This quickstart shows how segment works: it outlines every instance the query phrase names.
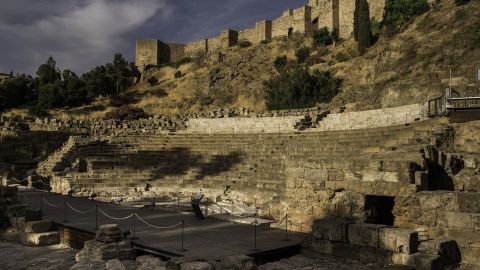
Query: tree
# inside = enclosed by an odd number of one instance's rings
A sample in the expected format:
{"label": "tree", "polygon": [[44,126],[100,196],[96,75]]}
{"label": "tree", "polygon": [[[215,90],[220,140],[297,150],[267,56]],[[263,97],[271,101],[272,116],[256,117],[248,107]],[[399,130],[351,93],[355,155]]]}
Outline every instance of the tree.
{"label": "tree", "polygon": [[385,2],[384,17],[382,22],[382,26],[386,28],[388,34],[393,34],[397,32],[408,24],[413,18],[422,14],[428,11],[430,7],[427,0],[386,0]]}
{"label": "tree", "polygon": [[114,59],[112,63],[107,64],[106,68],[107,70],[107,76],[109,76],[115,84],[116,93],[118,94],[122,89],[122,91],[130,85],[130,72],[128,63],[120,53],[116,53],[114,56]]}
{"label": "tree", "polygon": [[372,44],[373,38],[371,30],[371,26],[369,10],[369,6],[367,0],[358,0],[358,6],[356,6],[357,22],[356,27],[357,25],[357,31],[353,31],[357,33],[358,45],[358,50],[362,55]]}
{"label": "tree", "polygon": [[288,60],[287,56],[283,55],[282,56],[278,56],[274,61],[274,65],[275,69],[279,72],[283,71],[286,65]]}
{"label": "tree", "polygon": [[0,84],[0,111],[18,107],[34,101],[35,97],[34,79],[30,76],[25,75],[21,75],[5,81],[4,83]]}
{"label": "tree", "polygon": [[56,81],[61,80],[61,75],[60,71],[56,65],[56,61],[51,57],[49,57],[45,64],[40,65],[36,73],[37,78],[39,85],[39,86],[56,82]]}
{"label": "tree", "polygon": [[358,41],[358,37],[359,23],[359,12],[360,0],[355,0],[354,20],[354,29],[353,34],[354,32],[354,37],[355,41]]}

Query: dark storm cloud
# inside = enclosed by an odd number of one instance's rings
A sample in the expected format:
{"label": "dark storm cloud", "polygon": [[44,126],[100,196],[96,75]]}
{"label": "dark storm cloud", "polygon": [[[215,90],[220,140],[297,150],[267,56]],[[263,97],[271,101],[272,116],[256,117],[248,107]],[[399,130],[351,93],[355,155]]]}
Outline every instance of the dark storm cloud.
{"label": "dark storm cloud", "polygon": [[9,71],[34,73],[35,69],[51,55],[56,59],[61,68],[68,68],[80,73],[111,60],[114,52],[121,52],[131,60],[133,59],[135,39],[156,38],[171,42],[186,42],[206,37],[217,36],[221,30],[228,28],[237,29],[253,26],[256,20],[278,17],[284,9],[304,5],[307,0],[2,0],[0,11],[0,71]]}

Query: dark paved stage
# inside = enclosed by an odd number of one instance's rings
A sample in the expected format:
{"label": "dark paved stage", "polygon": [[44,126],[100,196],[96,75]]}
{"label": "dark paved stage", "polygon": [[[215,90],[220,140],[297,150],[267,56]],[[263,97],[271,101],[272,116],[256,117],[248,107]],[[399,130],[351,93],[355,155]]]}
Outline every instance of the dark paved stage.
{"label": "dark paved stage", "polygon": [[[288,232],[288,241],[285,241],[285,231],[281,229],[262,229],[257,226],[257,250],[254,250],[255,240],[255,227],[251,225],[241,224],[220,220],[210,217],[200,221],[190,213],[182,213],[161,208],[157,206],[154,210],[144,209],[123,205],[93,201],[86,198],[79,198],[64,196],[52,193],[28,191],[23,193],[24,202],[40,208],[41,194],[43,194],[44,199],[42,203],[44,218],[65,226],[94,233],[96,213],[97,211],[98,225],[115,223],[120,225],[122,231],[133,230],[135,222],[135,234],[134,245],[148,249],[159,254],[175,256],[196,256],[210,260],[215,260],[226,256],[244,254],[253,255],[266,254],[298,245],[304,234]],[[182,250],[182,219],[184,223],[184,250]],[[67,211],[67,221],[64,221],[65,204]],[[127,219],[115,220],[111,218],[122,218],[132,216]],[[285,223],[280,226],[285,228]],[[136,213],[135,218],[131,214]],[[144,222],[150,223],[151,227]],[[98,210],[94,210],[96,205]]]}

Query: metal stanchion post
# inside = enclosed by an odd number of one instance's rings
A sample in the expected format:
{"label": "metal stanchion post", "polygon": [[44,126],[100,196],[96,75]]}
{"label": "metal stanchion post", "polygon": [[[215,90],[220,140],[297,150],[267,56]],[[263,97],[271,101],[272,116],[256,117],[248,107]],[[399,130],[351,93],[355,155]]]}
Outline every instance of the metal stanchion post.
{"label": "metal stanchion post", "polygon": [[257,249],[257,230],[258,222],[255,218],[254,224],[253,222],[254,226],[254,249],[251,250],[255,252],[260,251],[261,250]]}
{"label": "metal stanchion post", "polygon": [[137,239],[136,234],[136,214],[134,211],[133,216],[133,236],[129,239]]}
{"label": "metal stanchion post", "polygon": [[98,206],[96,203],[95,208],[95,230],[99,229],[98,228]]}
{"label": "metal stanchion post", "polygon": [[67,222],[68,222],[67,219],[67,201],[68,200],[64,199],[64,220],[62,221]]}
{"label": "metal stanchion post", "polygon": [[180,196],[178,196],[177,199],[177,208],[181,207],[180,206]]}
{"label": "metal stanchion post", "polygon": [[288,236],[288,212],[285,217],[285,241],[289,241]]}
{"label": "metal stanchion post", "polygon": [[181,222],[181,250],[179,251],[187,251],[184,247],[184,225],[185,223],[183,219]]}
{"label": "metal stanchion post", "polygon": [[43,213],[43,194],[41,194],[40,199],[40,213]]}

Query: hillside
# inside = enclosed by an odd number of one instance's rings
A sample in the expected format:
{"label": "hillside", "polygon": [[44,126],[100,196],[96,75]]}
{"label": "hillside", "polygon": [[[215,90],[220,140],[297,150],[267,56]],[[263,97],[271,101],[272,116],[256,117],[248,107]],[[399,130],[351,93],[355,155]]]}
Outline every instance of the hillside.
{"label": "hillside", "polygon": [[[452,70],[454,88],[464,95],[476,95],[475,71],[480,65],[480,1],[474,0],[463,6],[456,6],[454,0],[441,0],[425,14],[418,17],[402,32],[392,37],[381,34],[377,42],[363,55],[359,56],[353,38],[342,41],[335,46],[329,46],[325,48],[312,49],[314,64],[311,69],[329,69],[343,79],[341,92],[329,103],[321,106],[335,108],[341,106],[354,110],[388,107],[426,101],[440,95],[449,82],[449,70]],[[311,47],[312,38],[298,35],[289,38],[275,39],[268,43],[256,44],[246,48],[234,47],[225,50],[225,60],[219,63],[217,54],[199,58],[178,67],[167,67],[149,71],[141,82],[116,98],[99,100],[93,105],[67,110],[53,112],[53,116],[78,118],[93,117],[102,117],[105,112],[123,104],[141,107],[149,114],[172,114],[205,111],[220,107],[244,107],[259,111],[265,110],[265,97],[262,82],[278,74],[273,65],[275,57],[286,54],[291,60],[295,59],[295,50],[303,46]],[[153,76],[159,81],[153,86],[146,81]],[[177,78],[173,75],[179,70],[183,77]]]}

